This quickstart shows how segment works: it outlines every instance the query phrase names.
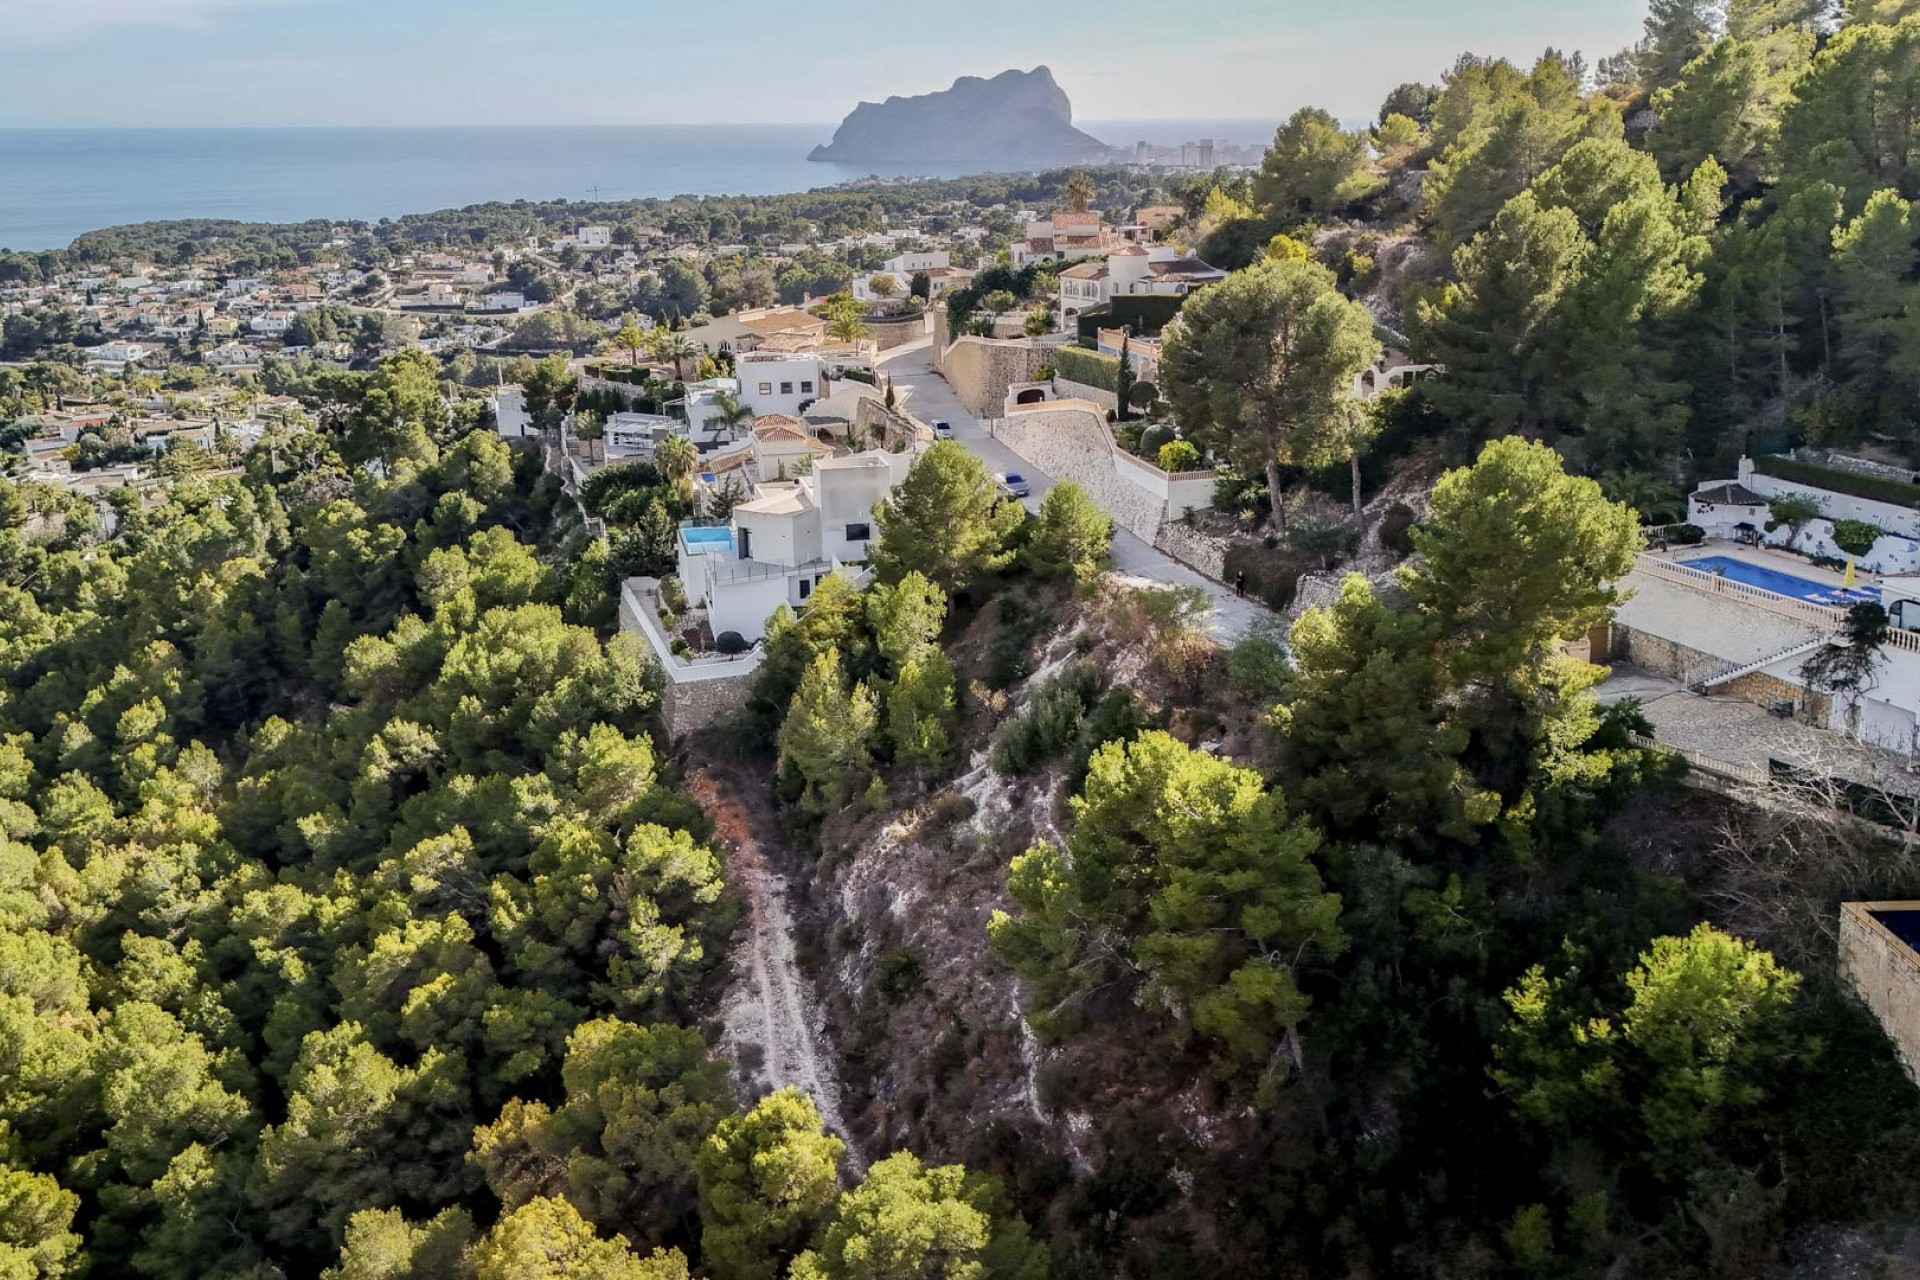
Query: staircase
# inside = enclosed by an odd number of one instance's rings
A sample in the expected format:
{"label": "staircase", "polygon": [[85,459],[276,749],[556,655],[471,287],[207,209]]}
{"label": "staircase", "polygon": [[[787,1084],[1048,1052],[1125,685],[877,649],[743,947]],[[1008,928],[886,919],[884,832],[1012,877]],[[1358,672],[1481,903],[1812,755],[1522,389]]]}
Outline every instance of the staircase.
{"label": "staircase", "polygon": [[1818,639],[1797,644],[1752,662],[1732,668],[1688,685],[1689,690],[1696,693],[1705,693],[1713,688],[1757,671],[1784,659],[1808,653],[1822,646],[1827,641]]}

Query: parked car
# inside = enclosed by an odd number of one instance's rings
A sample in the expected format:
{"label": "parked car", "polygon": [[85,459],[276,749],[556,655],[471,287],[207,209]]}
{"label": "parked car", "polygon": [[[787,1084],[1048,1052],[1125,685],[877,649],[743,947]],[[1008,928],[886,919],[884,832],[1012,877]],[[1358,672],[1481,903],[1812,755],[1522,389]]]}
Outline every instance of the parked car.
{"label": "parked car", "polygon": [[1023,476],[1017,473],[1005,473],[995,475],[996,484],[1003,495],[1014,498],[1024,498],[1030,495],[1030,486]]}
{"label": "parked car", "polygon": [[936,440],[947,440],[953,438],[953,431],[950,421],[940,419],[936,419],[931,421],[931,427]]}

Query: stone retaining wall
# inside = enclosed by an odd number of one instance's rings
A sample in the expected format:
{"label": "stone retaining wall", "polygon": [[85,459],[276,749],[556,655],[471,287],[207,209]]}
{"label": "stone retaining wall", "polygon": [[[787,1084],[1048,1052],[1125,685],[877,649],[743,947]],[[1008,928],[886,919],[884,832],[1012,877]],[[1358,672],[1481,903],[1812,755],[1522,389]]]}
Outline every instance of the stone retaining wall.
{"label": "stone retaining wall", "polygon": [[1056,479],[1072,478],[1117,524],[1150,543],[1154,542],[1165,518],[1166,502],[1122,477],[1114,466],[1112,439],[1095,411],[1089,408],[1043,408],[1014,414],[999,422],[995,434],[1024,460]]}
{"label": "stone retaining wall", "polygon": [[1839,924],[1839,955],[1841,972],[1889,1036],[1909,1077],[1920,1084],[1920,956],[1871,915],[1871,908],[1920,909],[1920,902],[1842,903]]}
{"label": "stone retaining wall", "polygon": [[930,330],[929,313],[923,312],[916,315],[891,318],[867,317],[866,322],[878,350],[885,351],[909,344],[927,336]]}
{"label": "stone retaining wall", "polygon": [[968,413],[978,418],[994,418],[1001,414],[1010,387],[1017,383],[1033,381],[1035,373],[1046,363],[1046,351],[1026,343],[1000,341],[968,336],[962,338],[938,354],[937,366]]}
{"label": "stone retaining wall", "polygon": [[1668,639],[1640,632],[1615,622],[1610,650],[1614,658],[1627,660],[1651,673],[1689,685],[1709,678],[1728,667],[1724,659],[1676,643]]}
{"label": "stone retaining wall", "polygon": [[880,447],[890,450],[902,450],[930,435],[905,415],[888,409],[882,399],[863,399],[857,408],[854,425],[864,438],[878,441]]}
{"label": "stone retaining wall", "polygon": [[669,738],[675,739],[708,727],[745,706],[750,682],[744,675],[738,678],[686,684],[669,684],[662,694],[663,718]]}
{"label": "stone retaining wall", "polygon": [[1118,396],[1112,387],[1104,388],[1067,379],[1056,376],[1052,382],[1058,396],[1088,400],[1108,411],[1118,413]]}
{"label": "stone retaining wall", "polygon": [[1207,577],[1224,582],[1226,578],[1225,562],[1229,544],[1226,540],[1179,521],[1169,520],[1162,524],[1154,541],[1155,548],[1193,568]]}

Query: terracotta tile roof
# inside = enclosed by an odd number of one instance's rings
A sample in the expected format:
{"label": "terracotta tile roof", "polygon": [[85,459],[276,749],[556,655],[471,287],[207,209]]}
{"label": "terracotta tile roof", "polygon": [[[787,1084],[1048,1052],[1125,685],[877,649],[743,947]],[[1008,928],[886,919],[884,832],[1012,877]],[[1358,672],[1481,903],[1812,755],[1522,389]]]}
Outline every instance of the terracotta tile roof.
{"label": "terracotta tile roof", "polygon": [[812,442],[815,437],[802,420],[788,415],[770,415],[754,420],[753,433],[756,440],[767,441],[784,439]]}
{"label": "terracotta tile roof", "polygon": [[1109,271],[1105,263],[1083,263],[1066,269],[1058,274],[1060,279],[1097,279],[1105,277]]}

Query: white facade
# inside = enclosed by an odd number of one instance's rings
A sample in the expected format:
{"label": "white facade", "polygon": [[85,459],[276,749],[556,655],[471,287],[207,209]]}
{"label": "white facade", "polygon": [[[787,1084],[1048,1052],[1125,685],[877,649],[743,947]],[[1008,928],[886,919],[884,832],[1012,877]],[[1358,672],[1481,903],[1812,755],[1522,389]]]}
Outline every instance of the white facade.
{"label": "white facade", "polygon": [[[1751,459],[1741,458],[1738,480],[1708,483],[1695,491],[1689,498],[1689,521],[1706,531],[1709,537],[1731,540],[1756,540],[1818,558],[1845,559],[1849,554],[1832,541],[1833,519],[1864,521],[1884,531],[1867,554],[1857,558],[1860,569],[1883,576],[1920,574],[1920,510],[1842,493],[1764,474]],[[1787,496],[1809,497],[1818,503],[1823,516],[1806,521],[1798,529],[1782,525],[1768,532],[1769,499]],[[1920,501],[1920,485],[1915,486],[1916,499]]]}
{"label": "white facade", "polygon": [[914,273],[951,267],[951,255],[946,251],[930,251],[917,253],[904,253],[887,260],[881,270],[904,281],[909,280]]}
{"label": "white facade", "polygon": [[757,417],[776,415],[800,416],[803,407],[827,394],[825,366],[819,356],[753,352],[738,356],[735,371],[739,388],[738,399],[752,409]]}
{"label": "white facade", "polygon": [[684,434],[687,428],[679,419],[662,415],[622,412],[611,415],[605,422],[603,444],[606,456],[651,456],[660,441],[674,434]]}
{"label": "white facade", "polygon": [[467,309],[471,311],[494,313],[518,312],[524,310],[527,305],[524,294],[504,291],[479,294],[468,303]]}
{"label": "white facade", "polygon": [[1067,328],[1081,312],[1106,304],[1118,296],[1156,295],[1183,296],[1196,288],[1223,280],[1227,274],[1195,257],[1180,254],[1165,246],[1144,247],[1128,244],[1107,254],[1103,262],[1082,262],[1060,273],[1058,310],[1060,327]]}
{"label": "white facade", "polygon": [[524,391],[518,386],[501,387],[488,403],[494,414],[497,432],[501,437],[511,439],[527,438],[537,434],[525,405]]}
{"label": "white facade", "polygon": [[852,570],[866,559],[873,536],[873,511],[904,478],[916,454],[875,451],[816,461],[812,472],[790,482],[759,484],[753,500],[736,506],[726,529],[683,526],[678,543],[678,571],[689,601],[706,606],[712,633],[737,632],[750,642],[763,638],[768,617],[781,603],[800,609],[825,576]]}

